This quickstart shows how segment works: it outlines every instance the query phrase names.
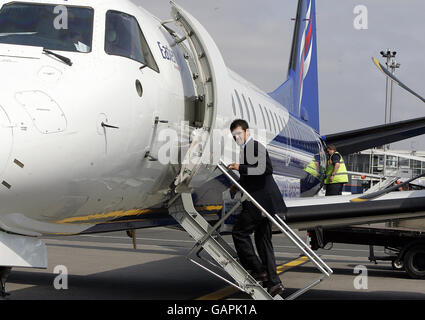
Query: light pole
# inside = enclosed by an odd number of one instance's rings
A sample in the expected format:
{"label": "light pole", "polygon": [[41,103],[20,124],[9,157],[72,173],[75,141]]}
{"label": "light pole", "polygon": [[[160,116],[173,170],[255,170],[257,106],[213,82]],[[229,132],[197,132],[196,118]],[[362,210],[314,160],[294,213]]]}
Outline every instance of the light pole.
{"label": "light pole", "polygon": [[[393,84],[392,80],[390,86],[389,83],[390,80],[387,76],[386,81],[386,90],[385,113],[385,124],[393,122],[392,121],[392,111],[393,91]],[[390,69],[392,74],[394,75],[395,74],[395,70],[400,67],[400,64],[396,62],[395,57],[397,53],[396,51],[392,51],[389,49],[385,50],[387,51],[382,51],[379,53],[383,56],[382,57],[386,58],[386,63],[387,69]],[[385,145],[383,150],[389,149],[389,145]]]}

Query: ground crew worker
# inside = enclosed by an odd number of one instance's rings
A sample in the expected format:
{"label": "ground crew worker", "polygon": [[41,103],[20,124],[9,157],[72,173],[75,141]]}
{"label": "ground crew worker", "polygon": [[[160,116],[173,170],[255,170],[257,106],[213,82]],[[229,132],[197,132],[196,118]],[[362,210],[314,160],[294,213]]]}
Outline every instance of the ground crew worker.
{"label": "ground crew worker", "polygon": [[300,189],[302,196],[307,196],[303,193],[308,192],[316,192],[313,188],[318,185],[323,181],[324,171],[324,167],[323,169],[320,165],[320,155],[316,154],[310,163],[308,164],[304,170],[307,174],[304,178],[301,179],[300,184]]}
{"label": "ground crew worker", "polygon": [[326,196],[341,195],[343,186],[346,183],[348,183],[348,176],[346,167],[343,158],[340,153],[336,151],[336,146],[331,144],[327,146],[327,151],[329,155],[328,166],[327,164],[326,175],[324,183],[326,187]]}
{"label": "ground crew worker", "polygon": [[320,157],[319,155],[315,155],[314,159],[310,162],[304,170],[306,172],[318,180],[320,180],[321,171],[320,168]]}
{"label": "ground crew worker", "polygon": [[[262,215],[262,212],[249,201],[242,202],[242,210],[233,228],[232,234],[236,250],[242,266],[246,269],[252,271],[252,276],[259,281],[263,281],[263,286],[267,288],[270,295],[274,296],[283,292],[284,288],[278,275],[276,269],[275,257],[272,242],[272,228],[270,220]],[[227,166],[229,170],[237,170],[240,174],[240,184],[266,211],[272,215],[286,212],[286,207],[281,193],[273,177],[273,172],[272,163],[265,146],[253,139],[250,135],[248,124],[245,120],[235,120],[231,125],[230,129],[235,140],[242,148],[241,154],[243,157],[240,164],[233,163]],[[250,236],[254,232],[255,242],[259,257],[256,254]]]}

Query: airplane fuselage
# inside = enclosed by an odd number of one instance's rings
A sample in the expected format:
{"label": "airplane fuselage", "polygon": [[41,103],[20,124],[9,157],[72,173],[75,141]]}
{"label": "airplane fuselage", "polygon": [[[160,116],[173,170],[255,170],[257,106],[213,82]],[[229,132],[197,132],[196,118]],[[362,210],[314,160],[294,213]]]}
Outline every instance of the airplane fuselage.
{"label": "airplane fuselage", "polygon": [[[192,55],[207,55],[208,61],[203,67],[211,72],[210,88],[203,82],[205,92],[200,95],[189,58],[160,20],[128,1],[96,1],[88,6],[86,1],[76,0],[71,5],[87,9],[88,18],[92,13],[92,42],[88,49],[80,40],[79,51],[47,48],[70,59],[72,66],[43,51],[42,40],[38,46],[18,40],[28,35],[6,35],[0,23],[0,73],[0,136],[3,148],[0,152],[0,203],[0,229],[22,235],[73,234],[100,230],[96,226],[108,224],[110,230],[150,226],[167,224],[166,204],[170,197],[170,189],[182,168],[181,161],[191,142],[189,135],[196,129],[208,128],[210,136],[213,130],[222,133],[223,141],[220,145],[228,151],[229,159],[237,159],[238,149],[230,136],[229,125],[235,118],[243,118],[249,122],[254,137],[261,136],[268,149],[273,162],[275,178],[285,197],[312,196],[321,188],[320,180],[311,179],[304,168],[319,154],[322,167],[326,162],[324,147],[319,134],[288,112],[285,107],[226,67],[222,57],[209,36],[196,20],[190,20],[203,44],[203,48],[188,49]],[[219,210],[221,194],[229,186],[216,170],[213,162],[199,167],[190,182],[197,205],[210,212]],[[140,54],[152,55],[143,62],[136,56],[107,49],[110,40],[116,41],[116,37],[109,35],[108,24],[138,24],[148,47],[142,48]],[[161,153],[169,141],[163,139],[160,132],[176,132],[177,141],[168,144],[180,157],[177,162],[161,162]],[[211,96],[211,104],[203,106],[198,97]],[[42,3],[53,10],[57,3],[49,0]],[[213,151],[204,151],[204,157],[210,157]],[[26,0],[27,4],[40,2]]]}

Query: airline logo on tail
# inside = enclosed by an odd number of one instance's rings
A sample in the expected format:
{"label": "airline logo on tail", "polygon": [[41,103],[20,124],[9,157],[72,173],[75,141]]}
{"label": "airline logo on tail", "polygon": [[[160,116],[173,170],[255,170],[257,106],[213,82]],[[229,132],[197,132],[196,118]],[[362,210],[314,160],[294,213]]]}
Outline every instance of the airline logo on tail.
{"label": "airline logo on tail", "polygon": [[317,53],[315,4],[315,0],[299,0],[291,52],[291,56],[289,64],[287,81],[269,95],[287,108],[289,112],[319,133],[319,113],[318,90],[317,61]]}
{"label": "airline logo on tail", "polygon": [[304,50],[300,50],[300,55],[299,60],[300,70],[298,87],[299,87],[299,102],[298,109],[301,116],[301,106],[303,95],[303,82],[307,75],[310,68],[310,62],[311,62],[313,38],[312,29],[314,16],[311,13],[311,1],[304,20],[309,22],[305,24],[304,32],[302,34],[302,39],[301,44],[305,44],[300,47]]}

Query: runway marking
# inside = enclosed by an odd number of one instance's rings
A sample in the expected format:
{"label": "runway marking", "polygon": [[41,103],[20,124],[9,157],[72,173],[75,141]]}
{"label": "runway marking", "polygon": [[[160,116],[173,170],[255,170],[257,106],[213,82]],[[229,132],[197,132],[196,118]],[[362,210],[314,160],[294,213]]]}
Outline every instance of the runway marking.
{"label": "runway marking", "polygon": [[309,258],[305,256],[303,256],[299,258],[288,263],[281,265],[277,267],[277,274],[280,274],[292,268],[300,265],[305,263],[309,261]]}
{"label": "runway marking", "polygon": [[[239,290],[231,286],[226,287],[209,294],[200,297],[195,300],[219,300],[229,296],[238,292]],[[277,266],[277,274],[279,275],[297,266],[299,266],[308,262],[309,258],[305,256],[303,256],[299,258],[284,264]]]}

